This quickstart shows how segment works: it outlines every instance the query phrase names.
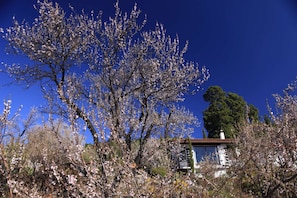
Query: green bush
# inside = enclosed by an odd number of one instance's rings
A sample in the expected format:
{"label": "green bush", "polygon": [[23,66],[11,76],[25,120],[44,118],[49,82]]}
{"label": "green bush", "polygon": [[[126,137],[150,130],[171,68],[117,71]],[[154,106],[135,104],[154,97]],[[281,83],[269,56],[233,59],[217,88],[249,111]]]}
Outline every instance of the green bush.
{"label": "green bush", "polygon": [[151,174],[154,175],[159,175],[163,177],[165,177],[167,173],[167,171],[165,167],[153,167],[151,170]]}

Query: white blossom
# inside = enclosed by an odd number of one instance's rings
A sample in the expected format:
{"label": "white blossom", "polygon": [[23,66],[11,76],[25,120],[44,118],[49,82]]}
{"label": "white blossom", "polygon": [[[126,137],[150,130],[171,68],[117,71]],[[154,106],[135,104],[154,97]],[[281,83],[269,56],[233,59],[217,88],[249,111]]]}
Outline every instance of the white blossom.
{"label": "white blossom", "polygon": [[[50,161],[49,150],[45,148],[41,160],[44,164],[43,174],[50,174],[49,182],[57,188],[61,186],[74,194],[78,192],[94,197],[109,196],[117,189],[135,185],[132,181],[125,179],[134,176],[129,164],[134,163],[141,167],[153,161],[148,155],[159,148],[153,150],[149,144],[152,138],[160,138],[183,137],[191,134],[193,126],[197,124],[197,119],[179,103],[185,99],[185,95],[199,89],[200,85],[209,78],[209,72],[205,67],[199,68],[197,63],[185,60],[184,56],[188,47],[188,42],[182,48],[178,36],[173,38],[167,34],[163,25],[157,23],[154,30],[142,30],[146,22],[146,17],[141,21],[141,12],[135,4],[130,13],[122,13],[118,1],[115,5],[115,15],[104,22],[101,15],[95,16],[93,11],[89,16],[83,12],[79,15],[72,7],[72,12],[66,15],[64,10],[56,3],[45,0],[38,1],[35,8],[40,14],[31,24],[14,20],[13,26],[6,29],[4,36],[14,53],[28,56],[33,62],[28,65],[15,64],[6,66],[7,72],[18,82],[24,82],[28,86],[41,81],[43,94],[50,104],[43,111],[48,111],[50,115],[57,114],[67,119],[73,136],[85,126],[92,136],[96,155],[96,165],[85,166],[81,156],[83,148],[75,145],[78,141],[72,140],[72,144],[60,146],[64,150],[72,171],[78,171],[77,175],[87,175],[89,181],[87,190],[77,184],[80,180],[69,175],[55,162]],[[63,138],[56,134],[58,141],[62,143]],[[130,194],[139,195],[136,189]],[[111,158],[120,154],[121,158]],[[139,141],[140,146],[132,145]],[[52,130],[57,131],[54,126]]]}

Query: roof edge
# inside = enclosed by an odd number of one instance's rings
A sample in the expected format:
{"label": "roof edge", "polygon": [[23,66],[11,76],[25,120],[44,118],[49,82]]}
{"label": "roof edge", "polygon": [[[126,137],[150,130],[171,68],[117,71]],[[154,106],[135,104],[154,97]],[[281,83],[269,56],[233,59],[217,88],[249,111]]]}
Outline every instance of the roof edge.
{"label": "roof edge", "polygon": [[180,142],[182,144],[189,144],[191,141],[191,144],[231,144],[235,143],[234,140],[234,139],[229,138],[225,139],[215,138],[206,138],[202,139],[181,139]]}

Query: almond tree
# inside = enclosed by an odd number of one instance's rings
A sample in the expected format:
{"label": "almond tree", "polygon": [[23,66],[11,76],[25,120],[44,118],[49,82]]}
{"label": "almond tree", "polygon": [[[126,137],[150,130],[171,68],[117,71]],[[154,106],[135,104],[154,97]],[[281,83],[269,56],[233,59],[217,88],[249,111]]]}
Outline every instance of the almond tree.
{"label": "almond tree", "polygon": [[297,187],[297,127],[296,123],[297,115],[297,100],[296,95],[292,95],[292,91],[296,89],[296,84],[290,86],[284,91],[284,95],[275,94],[277,112],[279,112],[276,116],[271,112],[272,123],[268,124],[264,123],[257,123],[249,124],[242,128],[242,131],[236,141],[236,151],[233,156],[233,160],[230,172],[238,182],[234,182],[240,184],[240,188],[245,192],[249,193],[257,197],[296,197]]}
{"label": "almond tree", "polygon": [[4,107],[3,111],[0,115],[0,187],[0,196],[5,197],[10,196],[11,198],[13,194],[13,190],[12,183],[14,182],[14,178],[18,178],[20,170],[23,164],[22,160],[24,147],[25,137],[26,133],[32,126],[35,120],[36,112],[34,108],[23,122],[23,126],[21,127],[18,125],[22,122],[18,118],[21,108],[17,109],[19,110],[12,115],[11,108],[12,100],[4,100]]}
{"label": "almond tree", "polygon": [[[49,100],[49,107],[47,112],[66,116],[73,126],[85,126],[91,134],[97,152],[102,173],[102,183],[107,183],[108,177],[105,167],[107,154],[115,151],[102,146],[102,142],[111,141],[115,142],[125,163],[136,162],[138,167],[143,167],[145,163],[143,158],[147,141],[153,137],[165,138],[187,136],[192,130],[188,127],[198,123],[193,114],[178,105],[184,98],[185,94],[197,91],[202,83],[209,78],[208,70],[203,67],[199,71],[197,63],[184,60],[184,55],[187,50],[187,44],[181,49],[178,37],[172,38],[167,35],[163,25],[157,23],[154,30],[143,31],[146,20],[140,20],[140,11],[135,5],[130,13],[122,13],[117,2],[115,6],[115,15],[106,21],[102,20],[101,13],[96,17],[92,11],[89,16],[83,12],[79,15],[71,8],[72,12],[68,16],[59,5],[46,1],[38,1],[35,7],[39,15],[32,24],[24,22],[20,23],[14,19],[12,27],[7,28],[3,36],[8,41],[10,52],[27,57],[32,60],[31,64],[25,65],[18,65],[14,64],[6,67],[6,71],[19,83],[23,83],[28,86],[39,82],[45,97]],[[136,140],[140,141],[136,155],[131,155],[132,142]],[[104,195],[108,196],[109,190],[103,188]]]}

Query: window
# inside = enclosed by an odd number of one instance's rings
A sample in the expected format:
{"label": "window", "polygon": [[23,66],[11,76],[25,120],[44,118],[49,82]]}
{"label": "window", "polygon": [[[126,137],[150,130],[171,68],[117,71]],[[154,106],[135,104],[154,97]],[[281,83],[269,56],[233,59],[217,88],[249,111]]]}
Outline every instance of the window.
{"label": "window", "polygon": [[193,149],[195,152],[197,163],[198,163],[206,159],[207,158],[211,161],[219,164],[219,158],[216,146],[194,146]]}
{"label": "window", "polygon": [[189,148],[185,147],[184,147],[180,154],[179,159],[180,167],[190,167],[190,152]]}

